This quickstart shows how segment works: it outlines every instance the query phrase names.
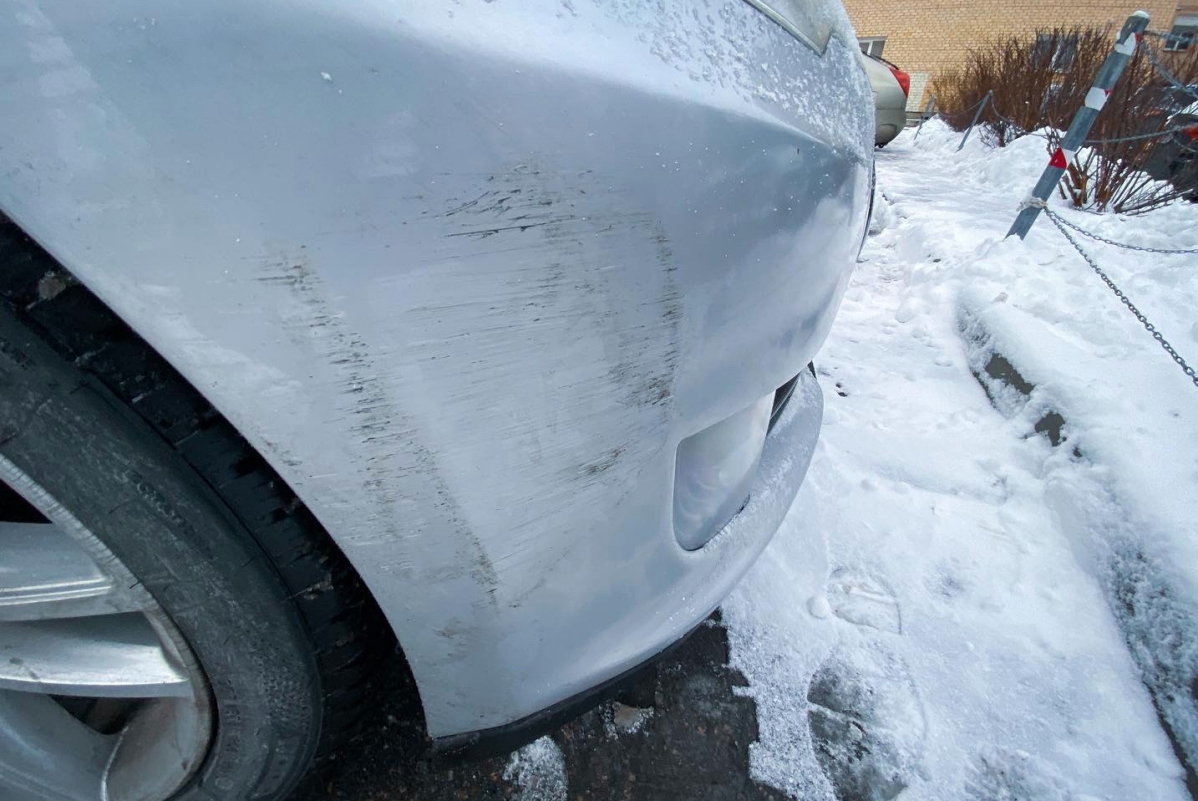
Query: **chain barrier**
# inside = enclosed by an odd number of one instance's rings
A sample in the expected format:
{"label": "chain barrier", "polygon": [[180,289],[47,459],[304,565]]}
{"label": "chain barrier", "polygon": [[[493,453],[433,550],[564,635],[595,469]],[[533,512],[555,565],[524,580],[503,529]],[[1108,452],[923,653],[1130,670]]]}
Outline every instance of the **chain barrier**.
{"label": "chain barrier", "polygon": [[1029,131],[1022,125],[1000,111],[996,104],[992,104],[992,109],[994,113],[999,119],[1020,132],[1020,136],[1029,135],[1046,136],[1035,131]]}
{"label": "chain barrier", "polygon": [[[1150,48],[1146,47],[1142,50],[1152,65],[1163,78],[1176,89],[1180,90],[1198,102],[1198,91],[1192,87],[1184,84],[1171,73],[1159,60]],[[1143,35],[1168,41],[1171,36],[1155,31],[1145,31]]]}
{"label": "chain barrier", "polygon": [[1185,255],[1198,254],[1198,249],[1166,249],[1120,243],[1084,229],[1058,215],[1053,211],[1045,206],[1042,211],[1051,218],[1055,218],[1054,222],[1065,225],[1080,234],[1096,241],[1112,246],[1135,251],[1171,255]]}
{"label": "chain barrier", "polygon": [[[1081,143],[1086,146],[1144,140],[1165,137],[1188,130],[1188,127],[1175,127],[1147,133],[1118,137],[1090,139],[1085,140]],[[1052,136],[1039,130],[1028,130],[1021,124],[1000,112],[997,107],[992,104],[993,113],[1005,123],[1020,132],[1018,138],[1025,136],[1035,136],[1050,140]]]}
{"label": "chain barrier", "polygon": [[1010,126],[1026,134],[1030,134],[1034,132],[1026,130],[1023,125],[1022,125],[1000,111],[998,109],[997,105],[993,105],[993,110],[996,116],[1001,120],[1005,122]]}
{"label": "chain barrier", "polygon": [[1155,132],[1114,138],[1096,139],[1084,140],[1083,145],[1107,144],[1158,138],[1175,134],[1187,130],[1183,127],[1176,127]]}
{"label": "chain barrier", "polygon": [[[1163,138],[1178,133],[1187,131],[1188,127],[1175,127],[1147,133],[1119,137],[1088,139],[1083,141],[1082,145],[1088,146]],[[1004,114],[992,103],[990,107],[997,118],[1019,133],[1013,138],[1017,139],[1026,136],[1034,136],[1051,141],[1053,136],[1040,130],[1029,130],[1010,117]],[[941,112],[941,116],[959,116],[965,112],[957,112],[952,115]]]}
{"label": "chain barrier", "polygon": [[[1049,209],[1044,201],[1032,198],[1024,206],[1038,206],[1066,239],[1083,258],[1088,265],[1127,308],[1180,368],[1197,388],[1198,386],[1198,374],[1165,338],[1157,329],[1069,233],[1069,228],[1088,234],[1065,220]],[[1101,238],[1099,240],[1123,247],[1130,247]],[[1131,249],[1153,251],[1155,249],[1133,247]]]}
{"label": "chain barrier", "polygon": [[987,96],[984,95],[983,97],[970,106],[962,110],[954,112],[948,113],[942,110],[936,112],[939,116],[944,117],[953,118],[963,116],[974,110],[986,100]]}

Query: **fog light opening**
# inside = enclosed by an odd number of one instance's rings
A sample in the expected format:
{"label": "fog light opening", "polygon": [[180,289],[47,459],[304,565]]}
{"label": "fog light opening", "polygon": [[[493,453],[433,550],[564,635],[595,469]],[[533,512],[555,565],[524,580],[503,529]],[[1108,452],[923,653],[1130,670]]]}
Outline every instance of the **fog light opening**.
{"label": "fog light opening", "polygon": [[770,421],[775,395],[771,393],[745,409],[685,439],[679,444],[676,456],[673,507],[674,532],[679,543],[685,550],[696,550],[711,540],[748,502],[750,488],[757,471]]}

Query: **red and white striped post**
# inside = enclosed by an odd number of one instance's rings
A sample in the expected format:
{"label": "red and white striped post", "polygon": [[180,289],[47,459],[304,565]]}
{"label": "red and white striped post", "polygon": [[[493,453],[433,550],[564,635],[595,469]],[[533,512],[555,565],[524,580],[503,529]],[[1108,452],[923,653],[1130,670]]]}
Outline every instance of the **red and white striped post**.
{"label": "red and white striped post", "polygon": [[1128,18],[1117,37],[1115,46],[1099,70],[1093,85],[1087,93],[1083,107],[1078,110],[1058,148],[1052,154],[1049,163],[1010,229],[1007,236],[1016,235],[1023,240],[1063,175],[1069,162],[1086,139],[1097,116],[1132,56],[1149,22],[1149,15],[1143,10],[1135,12]]}

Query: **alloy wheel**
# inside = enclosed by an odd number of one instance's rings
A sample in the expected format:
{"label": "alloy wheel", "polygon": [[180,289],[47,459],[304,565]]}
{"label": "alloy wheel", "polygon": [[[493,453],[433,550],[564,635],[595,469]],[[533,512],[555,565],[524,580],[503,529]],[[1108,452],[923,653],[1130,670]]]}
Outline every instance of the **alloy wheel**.
{"label": "alloy wheel", "polygon": [[162,801],[180,788],[201,764],[213,729],[209,685],[193,653],[164,610],[119,559],[78,520],[9,460],[0,457],[0,797],[35,798],[50,801]]}

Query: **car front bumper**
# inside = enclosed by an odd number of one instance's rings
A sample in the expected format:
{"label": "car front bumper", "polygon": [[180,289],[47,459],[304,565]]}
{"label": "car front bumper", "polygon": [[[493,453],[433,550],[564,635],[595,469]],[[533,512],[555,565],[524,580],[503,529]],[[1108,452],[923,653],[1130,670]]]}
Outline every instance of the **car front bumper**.
{"label": "car front bumper", "polygon": [[[810,363],[831,326],[865,231],[872,161],[872,107],[855,40],[844,12],[825,51],[817,52],[748,3],[575,4],[574,13],[553,12],[536,0],[475,3],[451,14],[438,4],[411,4],[398,18],[388,4],[224,1],[163,7],[146,29],[127,21],[143,14],[136,0],[45,4],[36,26],[0,26],[0,105],[13,111],[11,125],[0,126],[0,206],[164,357],[238,429],[320,521],[365,582],[397,636],[418,686],[430,736],[437,738],[506,726],[602,683],[662,649],[716,606],[769,540],[797,489],[818,418],[804,389],[769,437],[749,505],[711,541],[689,552],[679,542],[672,517],[678,445],[765,398]],[[30,57],[48,43],[66,60],[51,65]],[[44,85],[70,79],[65,91],[47,97]]]}
{"label": "car front bumper", "polygon": [[706,619],[766,546],[791,507],[812,458],[822,422],[823,396],[813,368],[808,368],[781,389],[778,412],[766,440],[748,504],[702,550],[713,549],[703,556],[729,561],[718,582],[697,588],[673,610],[668,625],[625,656],[628,666],[593,664],[588,675],[595,684],[575,690],[571,696],[513,722],[498,726],[436,738],[432,742],[433,752],[463,758],[484,757],[508,752],[552,730],[635,682],[645,669],[671,653]]}

